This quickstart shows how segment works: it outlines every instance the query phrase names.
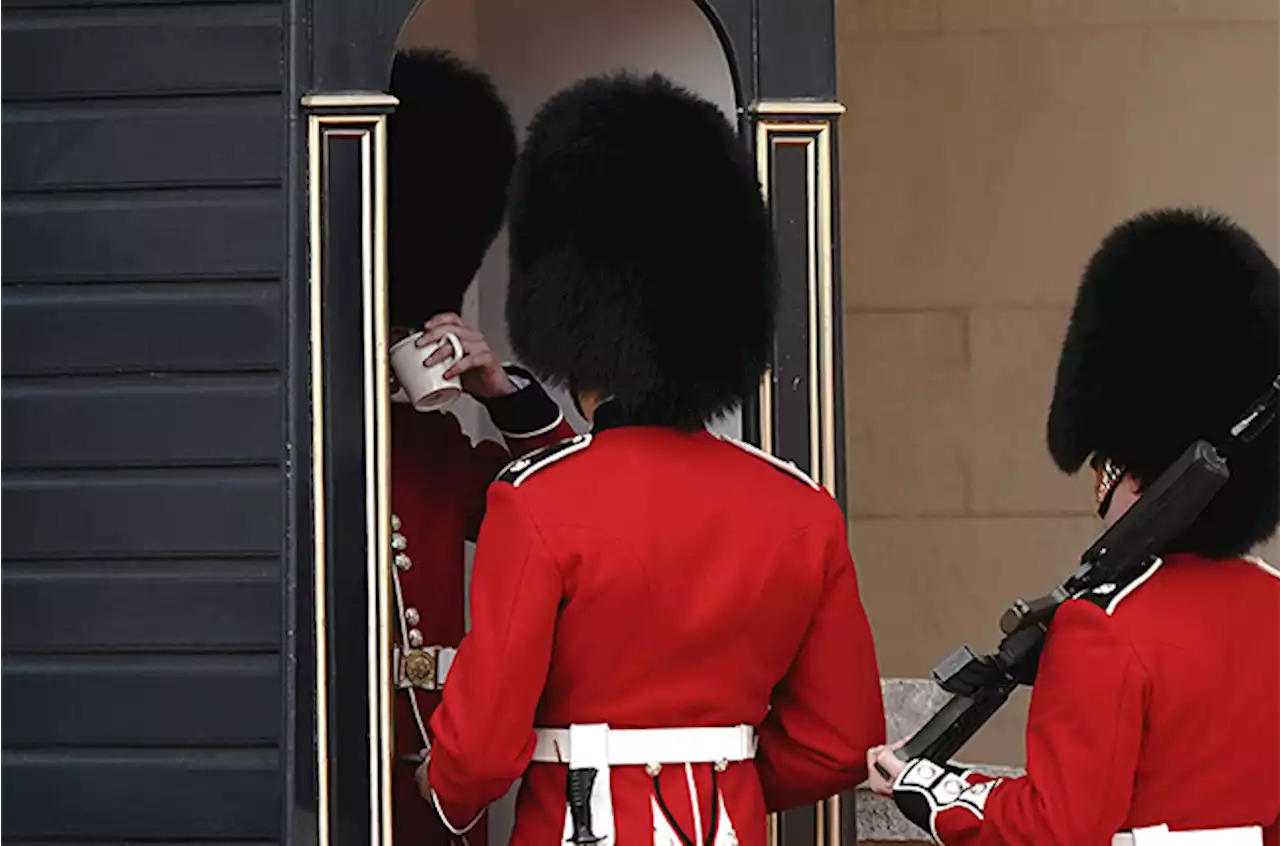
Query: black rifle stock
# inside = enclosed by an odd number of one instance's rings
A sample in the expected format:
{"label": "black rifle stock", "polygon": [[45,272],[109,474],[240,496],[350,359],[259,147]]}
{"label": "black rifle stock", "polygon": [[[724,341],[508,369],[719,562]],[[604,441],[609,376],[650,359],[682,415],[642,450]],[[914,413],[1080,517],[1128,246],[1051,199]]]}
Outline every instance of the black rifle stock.
{"label": "black rifle stock", "polygon": [[1047,628],[1058,607],[1066,600],[1104,584],[1126,581],[1152,563],[1153,559],[1191,525],[1229,478],[1228,460],[1235,457],[1241,446],[1253,440],[1275,419],[1280,383],[1278,375],[1269,389],[1232,428],[1227,439],[1217,448],[1202,440],[1194,442],[1143,494],[1121,519],[1099,537],[1083,555],[1077,572],[1048,594],[1030,601],[1018,600],[1003,615],[999,624],[1004,635],[996,654],[978,656],[966,646],[944,659],[933,671],[934,681],[953,697],[895,753],[903,761],[922,758],[945,764],[999,709],[1020,684],[1033,685]]}

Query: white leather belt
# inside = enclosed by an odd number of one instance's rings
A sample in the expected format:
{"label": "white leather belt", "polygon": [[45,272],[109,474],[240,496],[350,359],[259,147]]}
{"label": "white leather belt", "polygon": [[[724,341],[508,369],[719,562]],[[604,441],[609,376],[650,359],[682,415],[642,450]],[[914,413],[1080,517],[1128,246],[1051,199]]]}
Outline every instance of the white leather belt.
{"label": "white leather belt", "polygon": [[[567,764],[572,769],[591,769],[596,771],[588,800],[593,833],[599,838],[595,846],[615,846],[616,838],[609,771],[612,766],[645,766],[654,777],[664,764],[712,763],[721,766],[754,758],[756,750],[755,732],[751,726],[613,730],[606,724],[574,724],[568,729],[535,729],[536,742],[532,761]],[[574,834],[571,809],[566,805],[563,834],[566,841],[573,841]]]}
{"label": "white leather belt", "polygon": [[[731,727],[677,728],[618,730],[606,728],[607,762],[609,766],[698,763],[739,762],[755,758],[756,739],[753,727],[745,725]],[[547,763],[569,763],[573,754],[570,729],[536,729],[536,743],[532,761]]]}
{"label": "white leather belt", "polygon": [[1114,836],[1112,842],[1113,846],[1262,846],[1263,842],[1262,830],[1259,826],[1232,828],[1174,831],[1170,831],[1167,825],[1161,825],[1120,833]]}
{"label": "white leather belt", "polygon": [[434,646],[415,648],[404,650],[397,646],[394,653],[395,663],[395,675],[398,688],[415,688],[425,690],[441,690],[444,685],[457,651],[455,647]]}

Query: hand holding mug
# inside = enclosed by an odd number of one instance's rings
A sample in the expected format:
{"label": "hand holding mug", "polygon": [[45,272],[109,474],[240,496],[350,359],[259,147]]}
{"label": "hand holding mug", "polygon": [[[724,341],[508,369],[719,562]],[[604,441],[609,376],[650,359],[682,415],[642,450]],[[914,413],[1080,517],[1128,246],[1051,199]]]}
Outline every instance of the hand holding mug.
{"label": "hand holding mug", "polygon": [[[393,380],[392,385],[393,394],[401,389],[417,411],[439,410],[452,403],[463,391],[458,378],[446,376],[448,361],[462,359],[465,353],[459,339],[450,332],[429,344],[419,346],[417,342],[423,334],[415,332],[392,346],[389,357]],[[432,362],[427,360],[438,351],[443,353],[439,360]]]}
{"label": "hand holding mug", "polygon": [[[424,330],[413,343],[421,350],[435,345],[422,364],[428,369],[444,362],[450,362],[442,373],[444,380],[460,380],[461,388],[473,396],[485,398],[505,395],[515,392],[516,388],[501,365],[495,358],[482,333],[468,325],[455,313],[443,313],[434,316],[424,324]],[[448,344],[439,343],[452,336],[458,343],[461,355]]]}

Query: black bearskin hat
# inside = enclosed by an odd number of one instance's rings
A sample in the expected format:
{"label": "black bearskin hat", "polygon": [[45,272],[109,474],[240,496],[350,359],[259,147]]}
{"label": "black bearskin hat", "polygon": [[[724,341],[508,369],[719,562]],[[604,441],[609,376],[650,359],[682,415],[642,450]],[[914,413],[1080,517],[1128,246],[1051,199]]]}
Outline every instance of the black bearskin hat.
{"label": "black bearskin hat", "polygon": [[718,108],[657,74],[642,78],[623,73],[582,80],[550,99],[534,118],[513,177],[510,216],[510,273],[507,314],[513,349],[545,381],[610,397],[630,415],[657,424],[694,429],[730,410],[755,389],[768,361],[778,292],[771,227],[750,154]]}
{"label": "black bearskin hat", "polygon": [[[1163,210],[1143,214],[1113,229],[1089,263],[1081,282],[1062,352],[1048,425],[1048,444],[1053,457],[1063,472],[1076,472],[1087,458],[1110,459],[1143,483],[1153,482],[1196,438],[1219,444],[1280,371],[1280,271],[1250,235],[1220,215],[1199,211]],[[1273,429],[1262,434],[1231,462],[1231,478],[1192,527],[1167,552],[1196,552],[1214,559],[1240,555],[1272,534],[1280,517],[1280,436]]]}
{"label": "black bearskin hat", "polygon": [[389,310],[392,323],[416,327],[437,312],[460,310],[463,297],[503,222],[509,179],[516,155],[515,133],[509,112],[489,78],[443,50],[414,50],[396,54],[391,71],[390,91],[400,102],[388,119],[388,263],[390,282]]}

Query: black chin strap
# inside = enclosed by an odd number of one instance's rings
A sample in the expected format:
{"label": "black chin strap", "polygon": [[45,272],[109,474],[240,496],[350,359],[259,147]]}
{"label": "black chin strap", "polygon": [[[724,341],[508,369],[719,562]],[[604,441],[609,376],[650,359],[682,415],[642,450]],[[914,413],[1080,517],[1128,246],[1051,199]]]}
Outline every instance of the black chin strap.
{"label": "black chin strap", "polygon": [[578,389],[574,380],[570,379],[568,382],[568,390],[572,404],[577,414],[585,420],[587,420],[587,416],[583,410],[580,402]]}

